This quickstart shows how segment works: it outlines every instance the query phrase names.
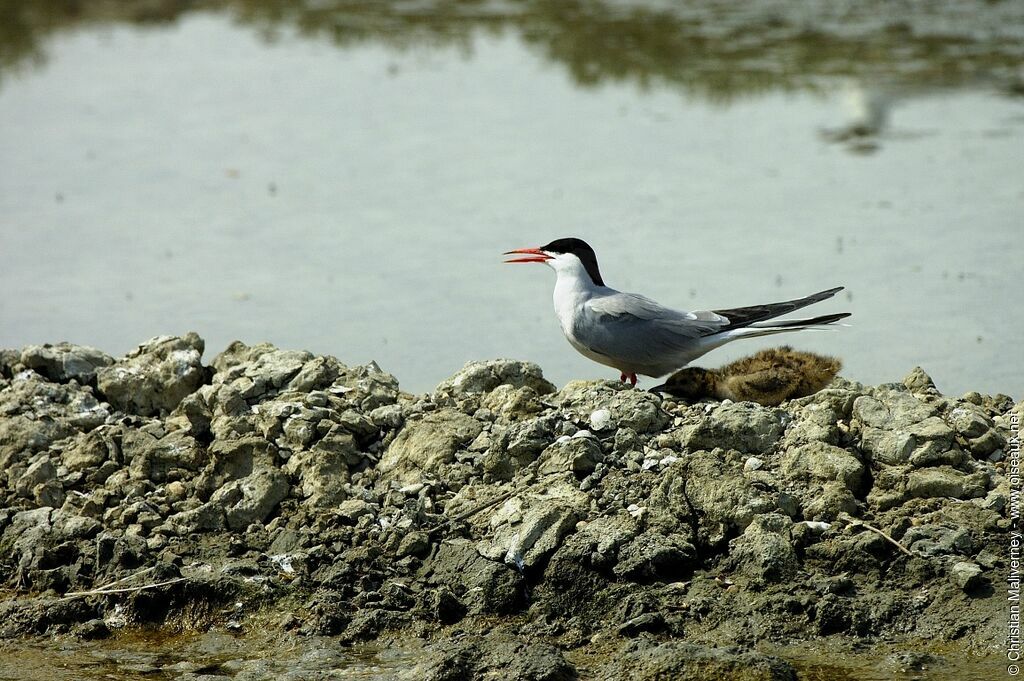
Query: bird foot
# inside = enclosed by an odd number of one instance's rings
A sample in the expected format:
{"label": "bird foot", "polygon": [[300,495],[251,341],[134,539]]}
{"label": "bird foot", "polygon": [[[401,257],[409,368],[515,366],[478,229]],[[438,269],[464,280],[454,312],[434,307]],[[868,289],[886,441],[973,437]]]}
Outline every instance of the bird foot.
{"label": "bird foot", "polygon": [[620,376],[620,383],[625,383],[628,378],[631,387],[635,387],[637,383],[637,377],[635,373],[627,374],[621,371]]}

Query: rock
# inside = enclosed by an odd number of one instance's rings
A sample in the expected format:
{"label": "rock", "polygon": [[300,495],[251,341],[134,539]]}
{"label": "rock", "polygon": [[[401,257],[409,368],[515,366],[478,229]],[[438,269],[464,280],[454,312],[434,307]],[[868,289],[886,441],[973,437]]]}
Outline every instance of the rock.
{"label": "rock", "polygon": [[92,382],[96,377],[97,370],[110,365],[115,361],[110,356],[95,348],[62,342],[57,344],[31,345],[25,347],[21,353],[21,362],[27,367],[34,370],[51,381],[64,382],[75,380],[83,384]]}
{"label": "rock", "polygon": [[865,467],[854,455],[841,448],[820,442],[813,442],[803,446],[792,447],[786,451],[782,458],[782,472],[786,477],[804,480],[811,479],[824,482],[833,481],[856,493],[862,492],[864,483]]}
{"label": "rock", "polygon": [[342,502],[337,508],[335,512],[339,517],[343,519],[348,523],[354,525],[361,516],[374,514],[374,507],[367,502],[361,499],[353,498]]}
{"label": "rock", "polygon": [[792,402],[791,407],[802,404],[802,408],[796,409],[793,422],[789,426],[784,437],[785,444],[789,446],[820,442],[839,446],[843,437],[843,432],[838,423],[849,420],[854,400],[860,395],[856,392],[831,388],[827,388],[813,395]]}
{"label": "rock", "polygon": [[900,465],[908,463],[917,466],[926,466],[944,464],[957,464],[965,459],[963,453],[954,445],[952,429],[936,413],[936,408],[919,400],[907,392],[879,388],[875,390],[875,396],[863,396],[856,399],[853,406],[854,423],[861,428],[861,449],[870,454],[873,461],[888,465]]}
{"label": "rock", "polygon": [[[1005,599],[990,585],[1006,567],[1016,503],[1016,460],[1010,448],[989,460],[1015,431],[1023,406],[1001,396],[942,397],[918,379],[870,388],[839,378],[830,388],[775,409],[727,402],[686,405],[608,382],[575,382],[553,396],[534,371],[517,363],[479,363],[432,395],[399,394],[397,381],[374,364],[351,368],[331,357],[235,343],[213,361],[217,371],[171,410],[154,406],[150,415],[126,413],[98,399],[100,386],[48,380],[9,352],[0,356],[0,588],[18,597],[0,601],[0,639],[12,631],[58,638],[101,616],[111,627],[165,621],[205,630],[215,620],[223,634],[259,626],[270,612],[272,629],[362,639],[443,641],[443,661],[428,654],[417,678],[547,678],[567,673],[590,678],[792,678],[792,670],[750,650],[756,645],[815,639],[832,652],[856,650],[873,641],[892,639],[905,651],[955,634],[952,650],[985,648]],[[85,591],[104,584],[154,585],[180,575],[188,579],[110,599],[69,599],[59,606],[39,606],[42,591]],[[97,372],[138,365],[162,381],[159,343]],[[566,668],[558,650],[529,645],[542,641],[567,648],[585,669]],[[913,552],[911,557],[856,519],[869,523]],[[228,660],[219,674],[241,674],[242,662]],[[268,664],[262,676],[299,673]],[[313,652],[326,650],[308,636]]]}
{"label": "rock", "polygon": [[678,535],[664,535],[656,531],[648,531],[638,535],[618,550],[618,561],[613,570],[615,575],[622,578],[640,581],[658,580],[667,581],[681,580],[689,577],[695,566],[696,550],[686,539]]}
{"label": "rock", "polygon": [[598,409],[591,413],[589,421],[591,429],[599,432],[614,427],[611,416],[611,412],[607,409]]}
{"label": "rock", "polygon": [[312,507],[327,507],[335,505],[344,500],[347,495],[345,484],[350,480],[349,467],[364,459],[352,436],[344,432],[336,432],[332,435],[321,439],[311,450],[301,451],[291,455],[283,470],[298,480],[298,490]]}
{"label": "rock", "polygon": [[426,647],[424,660],[412,667],[399,673],[398,678],[404,681],[455,681],[459,679],[501,679],[505,681],[575,681],[578,677],[576,669],[572,664],[566,661],[558,649],[548,644],[497,635],[486,636],[470,635],[452,639],[446,639]]}
{"label": "rock", "polygon": [[[16,481],[15,490],[20,497],[32,498],[34,489],[39,485],[52,481],[56,476],[56,468],[47,454],[40,454],[31,460],[29,467]],[[47,506],[60,504],[41,504]]]}
{"label": "rock", "polygon": [[580,500],[574,498],[570,494],[558,495],[535,504],[527,513],[518,527],[499,533],[494,542],[499,547],[507,547],[503,557],[505,563],[519,570],[534,568],[548,559],[560,545],[565,536],[572,532],[581,516]]}
{"label": "rock", "polygon": [[63,487],[60,482],[54,479],[50,479],[33,487],[31,496],[37,505],[43,507],[59,507],[64,501],[66,496]]}
{"label": "rock", "polygon": [[429,535],[425,532],[411,532],[403,537],[398,546],[397,553],[398,557],[413,556],[420,558],[424,557],[429,552],[431,545]]}
{"label": "rock", "polygon": [[951,570],[950,575],[952,579],[960,588],[966,592],[970,592],[984,582],[982,568],[975,563],[966,561],[961,561],[954,564]]}
{"label": "rock", "polygon": [[404,421],[404,416],[401,406],[396,404],[391,404],[379,407],[371,411],[369,415],[372,422],[380,428],[395,429],[400,428]]}
{"label": "rock", "polygon": [[207,456],[194,438],[179,430],[165,434],[161,431],[154,432],[139,429],[126,432],[122,439],[122,455],[129,465],[129,475],[134,480],[146,480],[161,483],[172,477],[187,476],[199,470],[206,462]]}
{"label": "rock", "polygon": [[148,416],[170,413],[188,395],[198,389],[206,377],[206,371],[200,362],[205,342],[196,334],[192,332],[183,337],[162,336],[154,338],[141,345],[122,359],[97,371],[97,380],[99,389],[109,402],[117,408],[130,413]]}
{"label": "rock", "polygon": [[222,509],[228,527],[235,530],[244,529],[254,522],[263,522],[270,513],[287,495],[290,489],[285,473],[275,469],[259,470],[244,478],[229,483],[214,493],[210,503]]}
{"label": "rock", "polygon": [[556,442],[542,452],[539,458],[538,472],[542,475],[561,473],[568,471],[572,472],[577,478],[581,479],[593,472],[597,464],[604,460],[604,455],[598,442],[591,437],[573,437],[563,441]]}
{"label": "rock", "polygon": [[889,465],[898,465],[909,462],[911,455],[915,448],[917,443],[911,434],[903,431],[893,431],[867,427],[862,431],[861,448],[871,455],[873,461]]}
{"label": "rock", "polygon": [[798,559],[790,537],[792,522],[789,517],[776,513],[756,515],[742,535],[730,543],[730,562],[756,583],[776,583],[788,581],[794,577],[799,567]]}
{"label": "rock", "polygon": [[71,445],[62,451],[62,462],[70,471],[83,471],[96,468],[108,461],[118,462],[120,458],[120,447],[118,442],[122,433],[116,426],[101,426],[91,431],[77,436]]}
{"label": "rock", "polygon": [[468,362],[460,371],[437,386],[434,392],[458,395],[488,393],[503,385],[514,389],[528,387],[540,396],[555,392],[556,387],[543,378],[543,374],[539,366],[533,363],[502,359],[482,362]]}
{"label": "rock", "polygon": [[448,587],[457,597],[468,596],[463,600],[470,614],[507,614],[515,611],[523,601],[523,578],[518,571],[500,562],[489,560],[478,553],[474,542],[463,539],[442,541],[435,554],[425,561],[421,571],[429,585]]}
{"label": "rock", "polygon": [[917,366],[903,379],[902,383],[912,394],[937,395],[938,391],[932,379],[921,367]]}
{"label": "rock", "polygon": [[456,452],[473,440],[482,431],[482,425],[472,418],[454,409],[444,408],[407,422],[381,459],[378,469],[382,474],[386,474],[404,484],[416,483],[423,474],[438,475],[441,465],[453,462]]}
{"label": "rock", "polygon": [[1006,439],[996,428],[994,422],[981,407],[965,402],[959,402],[947,415],[947,420],[957,435],[964,439],[970,452],[975,458],[984,458],[1006,446]]}
{"label": "rock", "polygon": [[504,418],[517,420],[527,418],[542,411],[542,407],[538,393],[530,386],[518,387],[505,384],[499,386],[484,396],[481,406]]}
{"label": "rock", "polygon": [[757,514],[775,511],[779,507],[780,494],[764,489],[745,477],[742,466],[745,457],[736,453],[726,461],[726,453],[720,450],[694,452],[690,457],[668,465],[662,473],[646,504],[650,516],[648,522],[668,534],[688,534],[694,512],[700,519],[700,530],[704,535],[701,540],[714,544],[745,528]]}
{"label": "rock", "polygon": [[818,494],[807,497],[803,507],[803,515],[813,521],[833,521],[844,513],[854,515],[858,512],[858,502],[854,494],[844,483],[836,482],[825,482]]}
{"label": "rock", "polygon": [[987,491],[984,477],[977,475],[968,475],[946,466],[911,471],[907,482],[906,491],[909,496],[921,498],[950,497],[958,499],[966,499],[984,497]]}
{"label": "rock", "polygon": [[786,412],[780,409],[770,409],[748,402],[721,404],[697,424],[686,432],[682,439],[684,445],[690,450],[711,449],[720,447],[750,454],[763,454],[769,452],[782,436],[786,422]]}
{"label": "rock", "polygon": [[901,539],[901,543],[911,551],[925,556],[932,557],[947,555],[970,555],[974,549],[975,544],[970,532],[966,529],[945,524],[926,524],[909,528]]}
{"label": "rock", "polygon": [[589,424],[591,416],[596,410],[606,410],[609,414],[608,426],[631,429],[639,433],[646,433],[662,429],[669,422],[669,415],[661,409],[660,397],[646,391],[630,389],[617,383],[574,381],[566,385],[553,399],[565,411],[574,415],[578,422]]}

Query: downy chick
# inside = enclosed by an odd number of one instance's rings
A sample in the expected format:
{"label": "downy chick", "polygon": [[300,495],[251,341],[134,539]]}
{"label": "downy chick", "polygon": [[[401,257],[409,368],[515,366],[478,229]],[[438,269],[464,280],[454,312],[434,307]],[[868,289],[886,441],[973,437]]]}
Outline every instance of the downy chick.
{"label": "downy chick", "polygon": [[794,350],[787,345],[776,348],[766,349],[717,369],[689,367],[676,372],[663,384],[651,389],[656,392],[663,392],[692,401],[705,398],[728,399],[735,401],[752,401],[767,406],[775,406],[788,399],[806,396],[815,393],[830,383],[842,367],[840,359]]}

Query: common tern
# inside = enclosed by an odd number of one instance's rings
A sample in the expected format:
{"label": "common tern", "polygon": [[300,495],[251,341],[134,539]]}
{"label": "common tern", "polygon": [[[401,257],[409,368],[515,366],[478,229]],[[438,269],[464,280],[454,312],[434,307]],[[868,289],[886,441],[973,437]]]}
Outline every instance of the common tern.
{"label": "common tern", "polygon": [[841,368],[841,361],[835,358],[794,350],[789,345],[763,350],[716,369],[693,367],[684,368],[671,375],[664,384],[651,388],[651,392],[663,392],[692,401],[709,398],[756,402],[766,406],[776,406],[785,400],[814,394],[830,383]]}
{"label": "common tern", "polygon": [[620,370],[620,381],[636,386],[637,374],[659,377],[680,368],[709,351],[733,340],[824,326],[847,317],[849,312],[804,319],[767,321],[831,297],[844,287],[833,288],[800,299],[741,308],[692,312],[673,310],[641,295],[618,291],[605,285],[599,270],[595,251],[579,238],[562,238],[539,248],[520,248],[503,254],[523,256],[506,260],[507,263],[543,263],[554,269],[557,275],[553,295],[554,308],[564,335],[574,348],[589,359]]}

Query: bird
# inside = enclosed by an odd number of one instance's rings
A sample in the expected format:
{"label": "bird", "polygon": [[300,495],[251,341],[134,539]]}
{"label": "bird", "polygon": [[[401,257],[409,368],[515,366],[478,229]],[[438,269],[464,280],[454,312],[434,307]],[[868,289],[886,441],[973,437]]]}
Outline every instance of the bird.
{"label": "bird", "polygon": [[836,287],[798,299],[761,305],[709,311],[683,311],[671,309],[639,294],[618,291],[605,285],[593,248],[580,238],[559,238],[539,248],[522,248],[504,252],[505,256],[520,256],[505,260],[506,263],[543,263],[555,270],[556,278],[553,294],[554,308],[564,335],[572,347],[589,359],[618,370],[620,382],[636,386],[637,374],[659,377],[681,368],[709,351],[733,340],[826,326],[846,317],[851,313],[838,313],[803,319],[769,321],[784,314],[830,298],[844,287]]}
{"label": "bird", "polygon": [[786,400],[814,394],[829,384],[843,366],[839,359],[808,352],[794,350],[788,345],[763,350],[716,369],[693,367],[684,368],[670,376],[665,383],[652,388],[650,392],[662,392],[691,401],[709,398],[756,402],[765,406],[775,406]]}

